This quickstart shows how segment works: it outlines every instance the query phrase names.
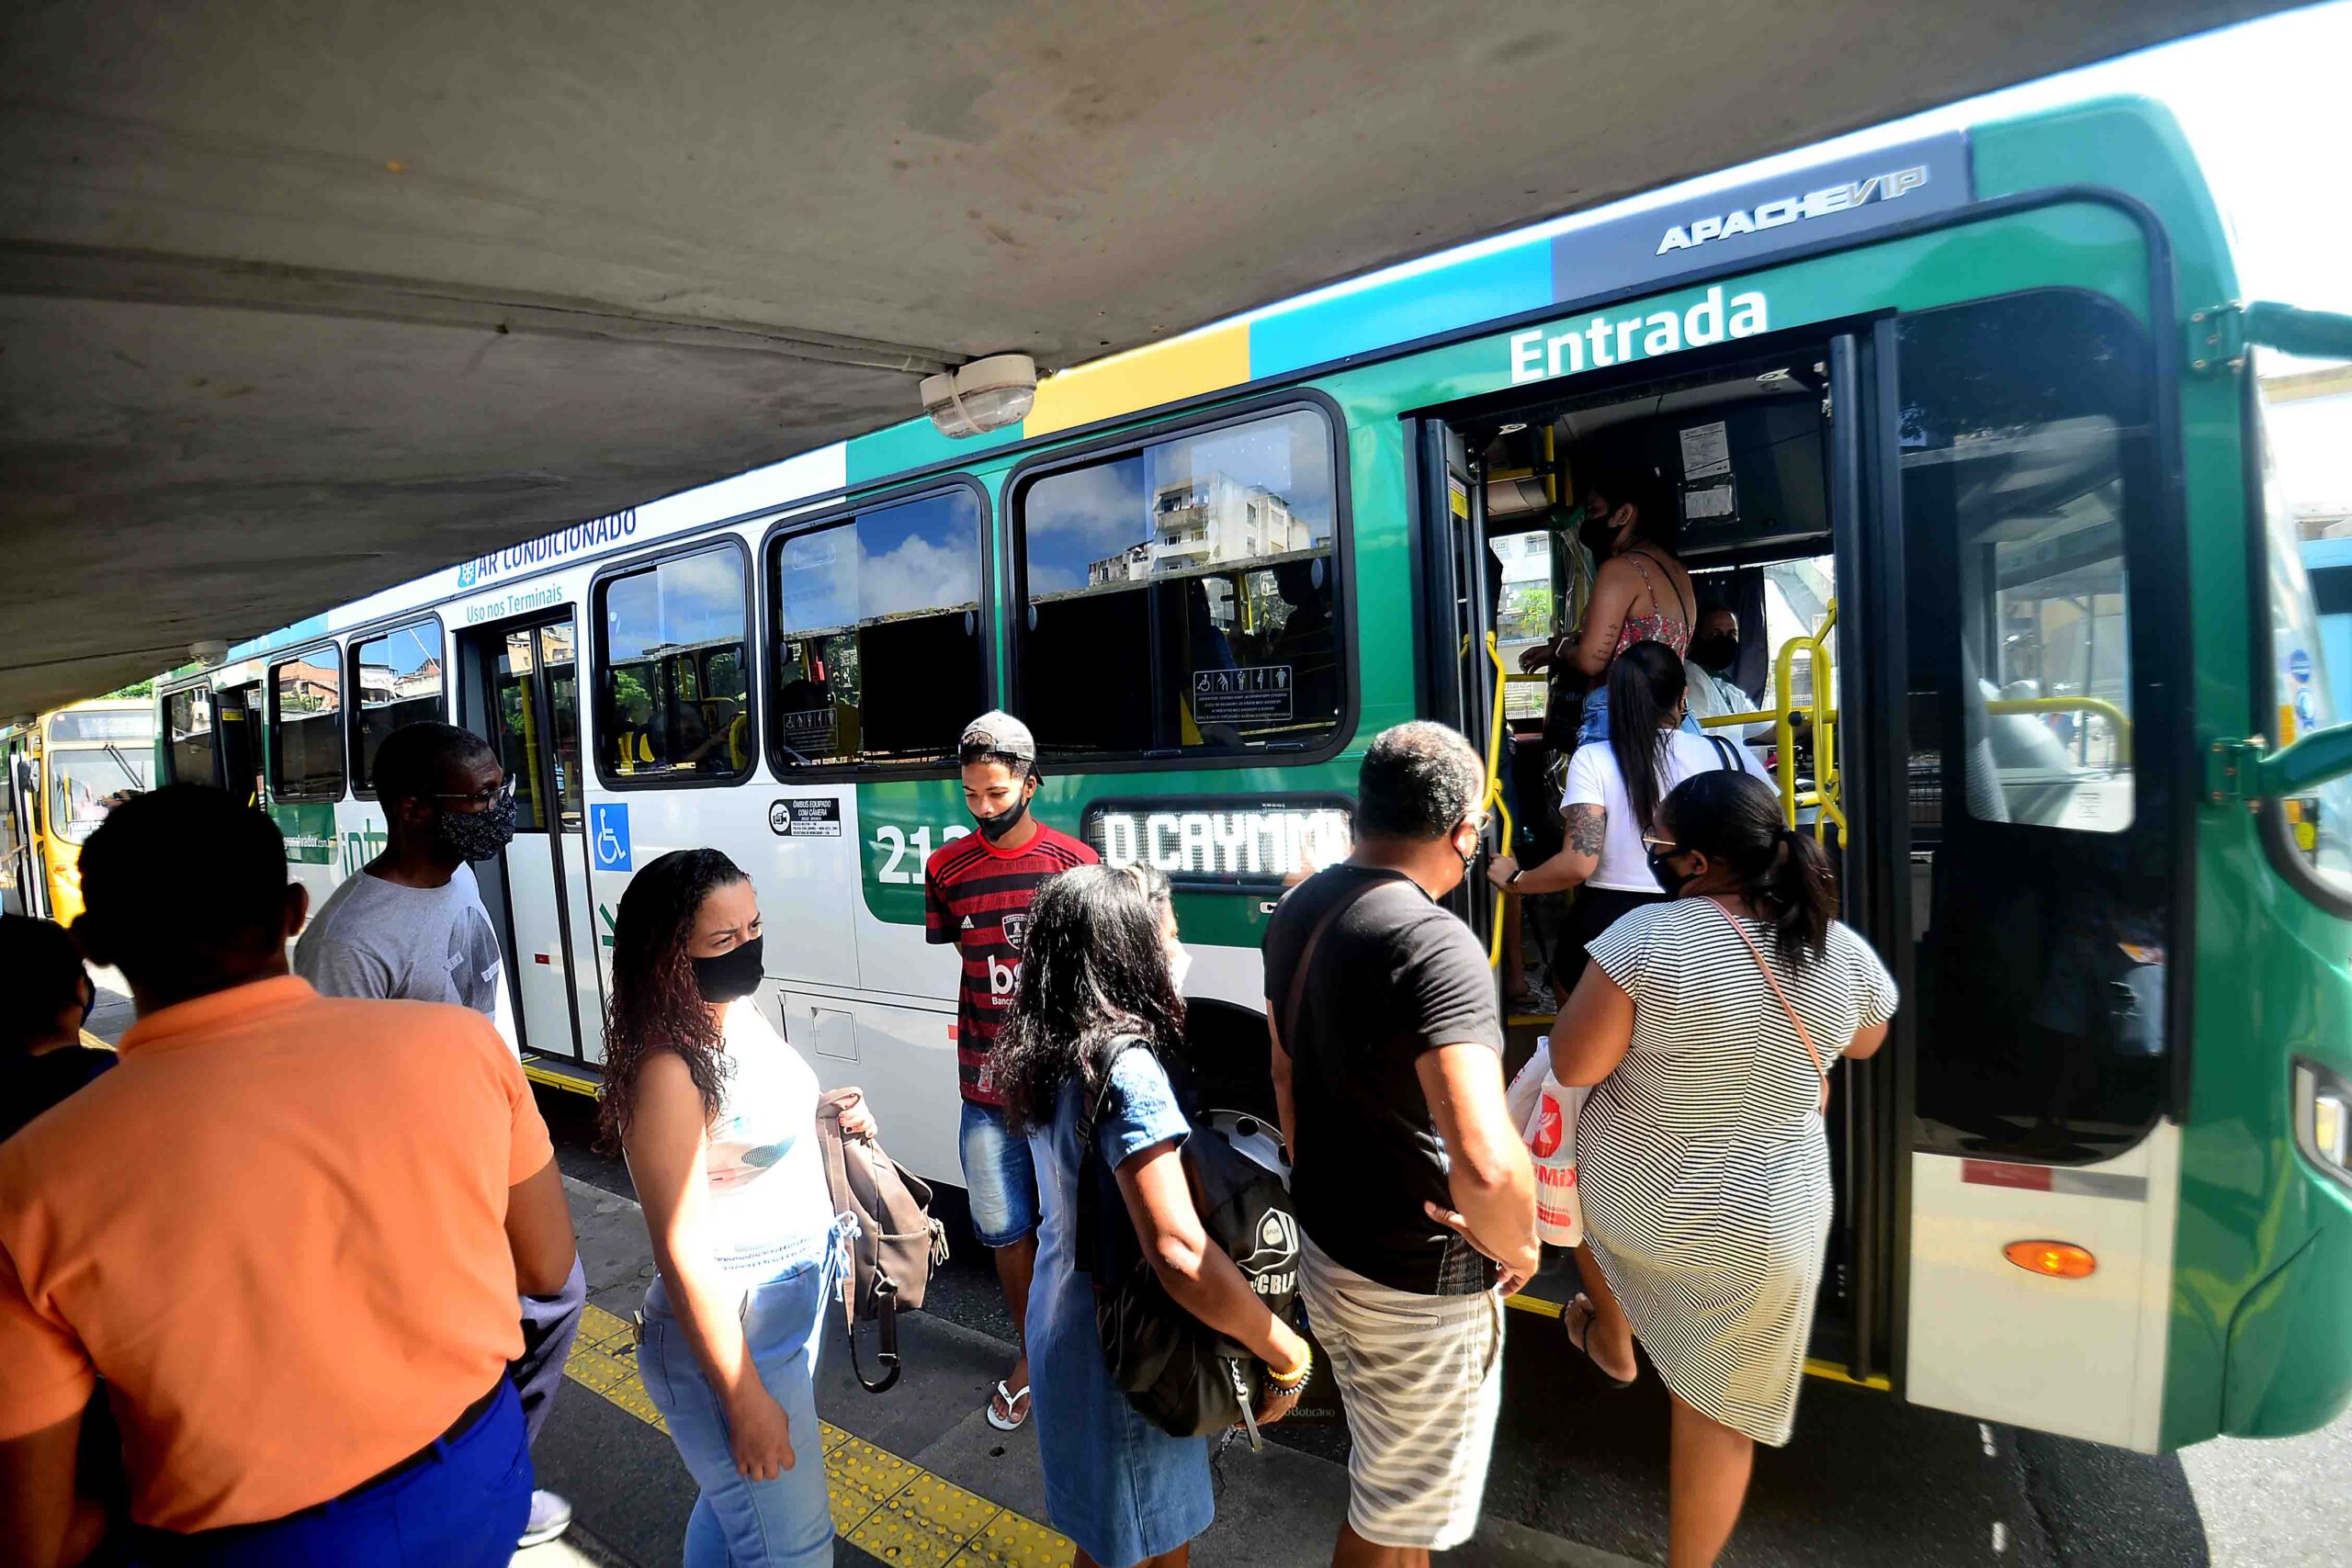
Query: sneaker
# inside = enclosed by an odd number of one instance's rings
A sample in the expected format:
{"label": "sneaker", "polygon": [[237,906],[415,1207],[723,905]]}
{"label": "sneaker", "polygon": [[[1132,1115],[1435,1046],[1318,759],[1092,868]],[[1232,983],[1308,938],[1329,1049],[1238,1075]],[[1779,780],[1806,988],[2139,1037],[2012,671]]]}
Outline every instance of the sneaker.
{"label": "sneaker", "polygon": [[526,1527],[518,1542],[518,1549],[529,1549],[554,1540],[563,1534],[573,1520],[573,1509],[566,1499],[549,1491],[535,1489],[531,1495],[531,1504]]}

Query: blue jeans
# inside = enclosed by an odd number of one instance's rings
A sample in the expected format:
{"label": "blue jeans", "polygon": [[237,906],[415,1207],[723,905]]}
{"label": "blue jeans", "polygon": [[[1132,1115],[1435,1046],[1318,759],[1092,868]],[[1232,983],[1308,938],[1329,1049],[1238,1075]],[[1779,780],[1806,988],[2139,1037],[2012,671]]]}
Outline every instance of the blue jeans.
{"label": "blue jeans", "polygon": [[584,1310],[586,1292],[583,1266],[577,1258],[564,1286],[556,1295],[519,1297],[525,1349],[508,1368],[523,1409],[529,1440],[535,1442],[549,1414],[556,1392],[562,1386],[568,1357]]}
{"label": "blue jeans", "polygon": [[436,1440],[432,1458],[386,1481],[275,1521],[185,1535],[157,1530],[134,1531],[130,1545],[133,1562],[172,1568],[304,1568],[326,1562],[356,1568],[405,1568],[424,1562],[454,1568],[505,1568],[527,1521],[534,1477],[519,1400],[511,1383],[503,1379],[489,1409],[456,1438]]}
{"label": "blue jeans", "polygon": [[[1605,686],[1599,686],[1585,695],[1577,739],[1577,746],[1608,739],[1608,693]],[[1685,732],[1695,734],[1703,733],[1695,716],[1686,711],[1679,728]]]}
{"label": "blue jeans", "polygon": [[1028,1139],[1010,1133],[1001,1110],[964,1101],[960,1127],[960,1156],[974,1227],[980,1242],[992,1248],[1005,1247],[1032,1235],[1038,1229],[1041,1213],[1036,1173]]}
{"label": "blue jeans", "polygon": [[785,1411],[796,1463],[770,1482],[748,1481],[736,1468],[724,1409],[672,1311],[665,1288],[658,1277],[647,1293],[639,1365],[642,1380],[699,1492],[686,1528],[682,1559],[686,1568],[757,1568],[767,1563],[808,1568],[831,1563],[833,1535],[813,1380],[827,1311],[839,1311],[840,1254],[838,1226],[816,1235],[775,1278],[749,1287],[741,1309],[746,1345],[765,1387]]}

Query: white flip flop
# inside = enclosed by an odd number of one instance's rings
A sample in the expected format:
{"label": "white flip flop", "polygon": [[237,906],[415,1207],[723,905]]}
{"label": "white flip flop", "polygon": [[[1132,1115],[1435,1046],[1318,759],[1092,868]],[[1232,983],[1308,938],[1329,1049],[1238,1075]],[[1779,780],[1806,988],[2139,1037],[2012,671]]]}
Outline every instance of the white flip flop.
{"label": "white flip flop", "polygon": [[[985,1412],[987,1422],[996,1429],[1007,1432],[1016,1431],[1024,1425],[1030,1411],[1020,1403],[1031,1399],[1031,1387],[1025,1384],[1018,1392],[1011,1390],[1005,1381],[1001,1380],[995,1384],[994,1396]],[[1009,1419],[1000,1418],[994,1399],[1002,1399],[1006,1410],[1015,1412]]]}

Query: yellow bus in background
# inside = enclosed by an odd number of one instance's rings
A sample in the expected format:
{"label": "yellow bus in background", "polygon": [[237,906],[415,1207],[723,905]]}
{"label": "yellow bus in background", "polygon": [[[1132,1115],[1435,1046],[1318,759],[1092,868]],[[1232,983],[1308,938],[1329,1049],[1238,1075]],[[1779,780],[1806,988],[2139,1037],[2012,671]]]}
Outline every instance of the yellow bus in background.
{"label": "yellow bus in background", "polygon": [[5,789],[0,791],[0,889],[8,911],[47,917],[69,925],[82,911],[78,861],[80,847],[117,802],[153,786],[155,718],[152,699],[132,697],[85,701],[0,729],[0,761],[5,766]]}

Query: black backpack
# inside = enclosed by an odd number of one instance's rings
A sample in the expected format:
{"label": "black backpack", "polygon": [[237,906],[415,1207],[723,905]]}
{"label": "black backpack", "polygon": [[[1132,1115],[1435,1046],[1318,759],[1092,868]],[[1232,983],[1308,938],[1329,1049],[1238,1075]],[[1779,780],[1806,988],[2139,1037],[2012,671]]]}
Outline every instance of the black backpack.
{"label": "black backpack", "polygon": [[[1129,1049],[1151,1049],[1140,1036],[1114,1039],[1102,1057],[1101,1089],[1080,1122],[1074,1259],[1092,1275],[1099,1339],[1112,1382],[1143,1416],[1171,1437],[1204,1437],[1246,1423],[1253,1448],[1260,1446],[1253,1413],[1265,1368],[1253,1354],[1194,1318],[1170,1297],[1143,1252],[1112,1169],[1099,1156],[1093,1134],[1109,1098],[1111,1070]],[[1298,1223],[1282,1179],[1232,1145],[1224,1133],[1195,1115],[1179,1086],[1179,1098],[1193,1125],[1181,1156],[1206,1235],[1230,1258],[1275,1315],[1295,1324],[1300,1246]]]}

